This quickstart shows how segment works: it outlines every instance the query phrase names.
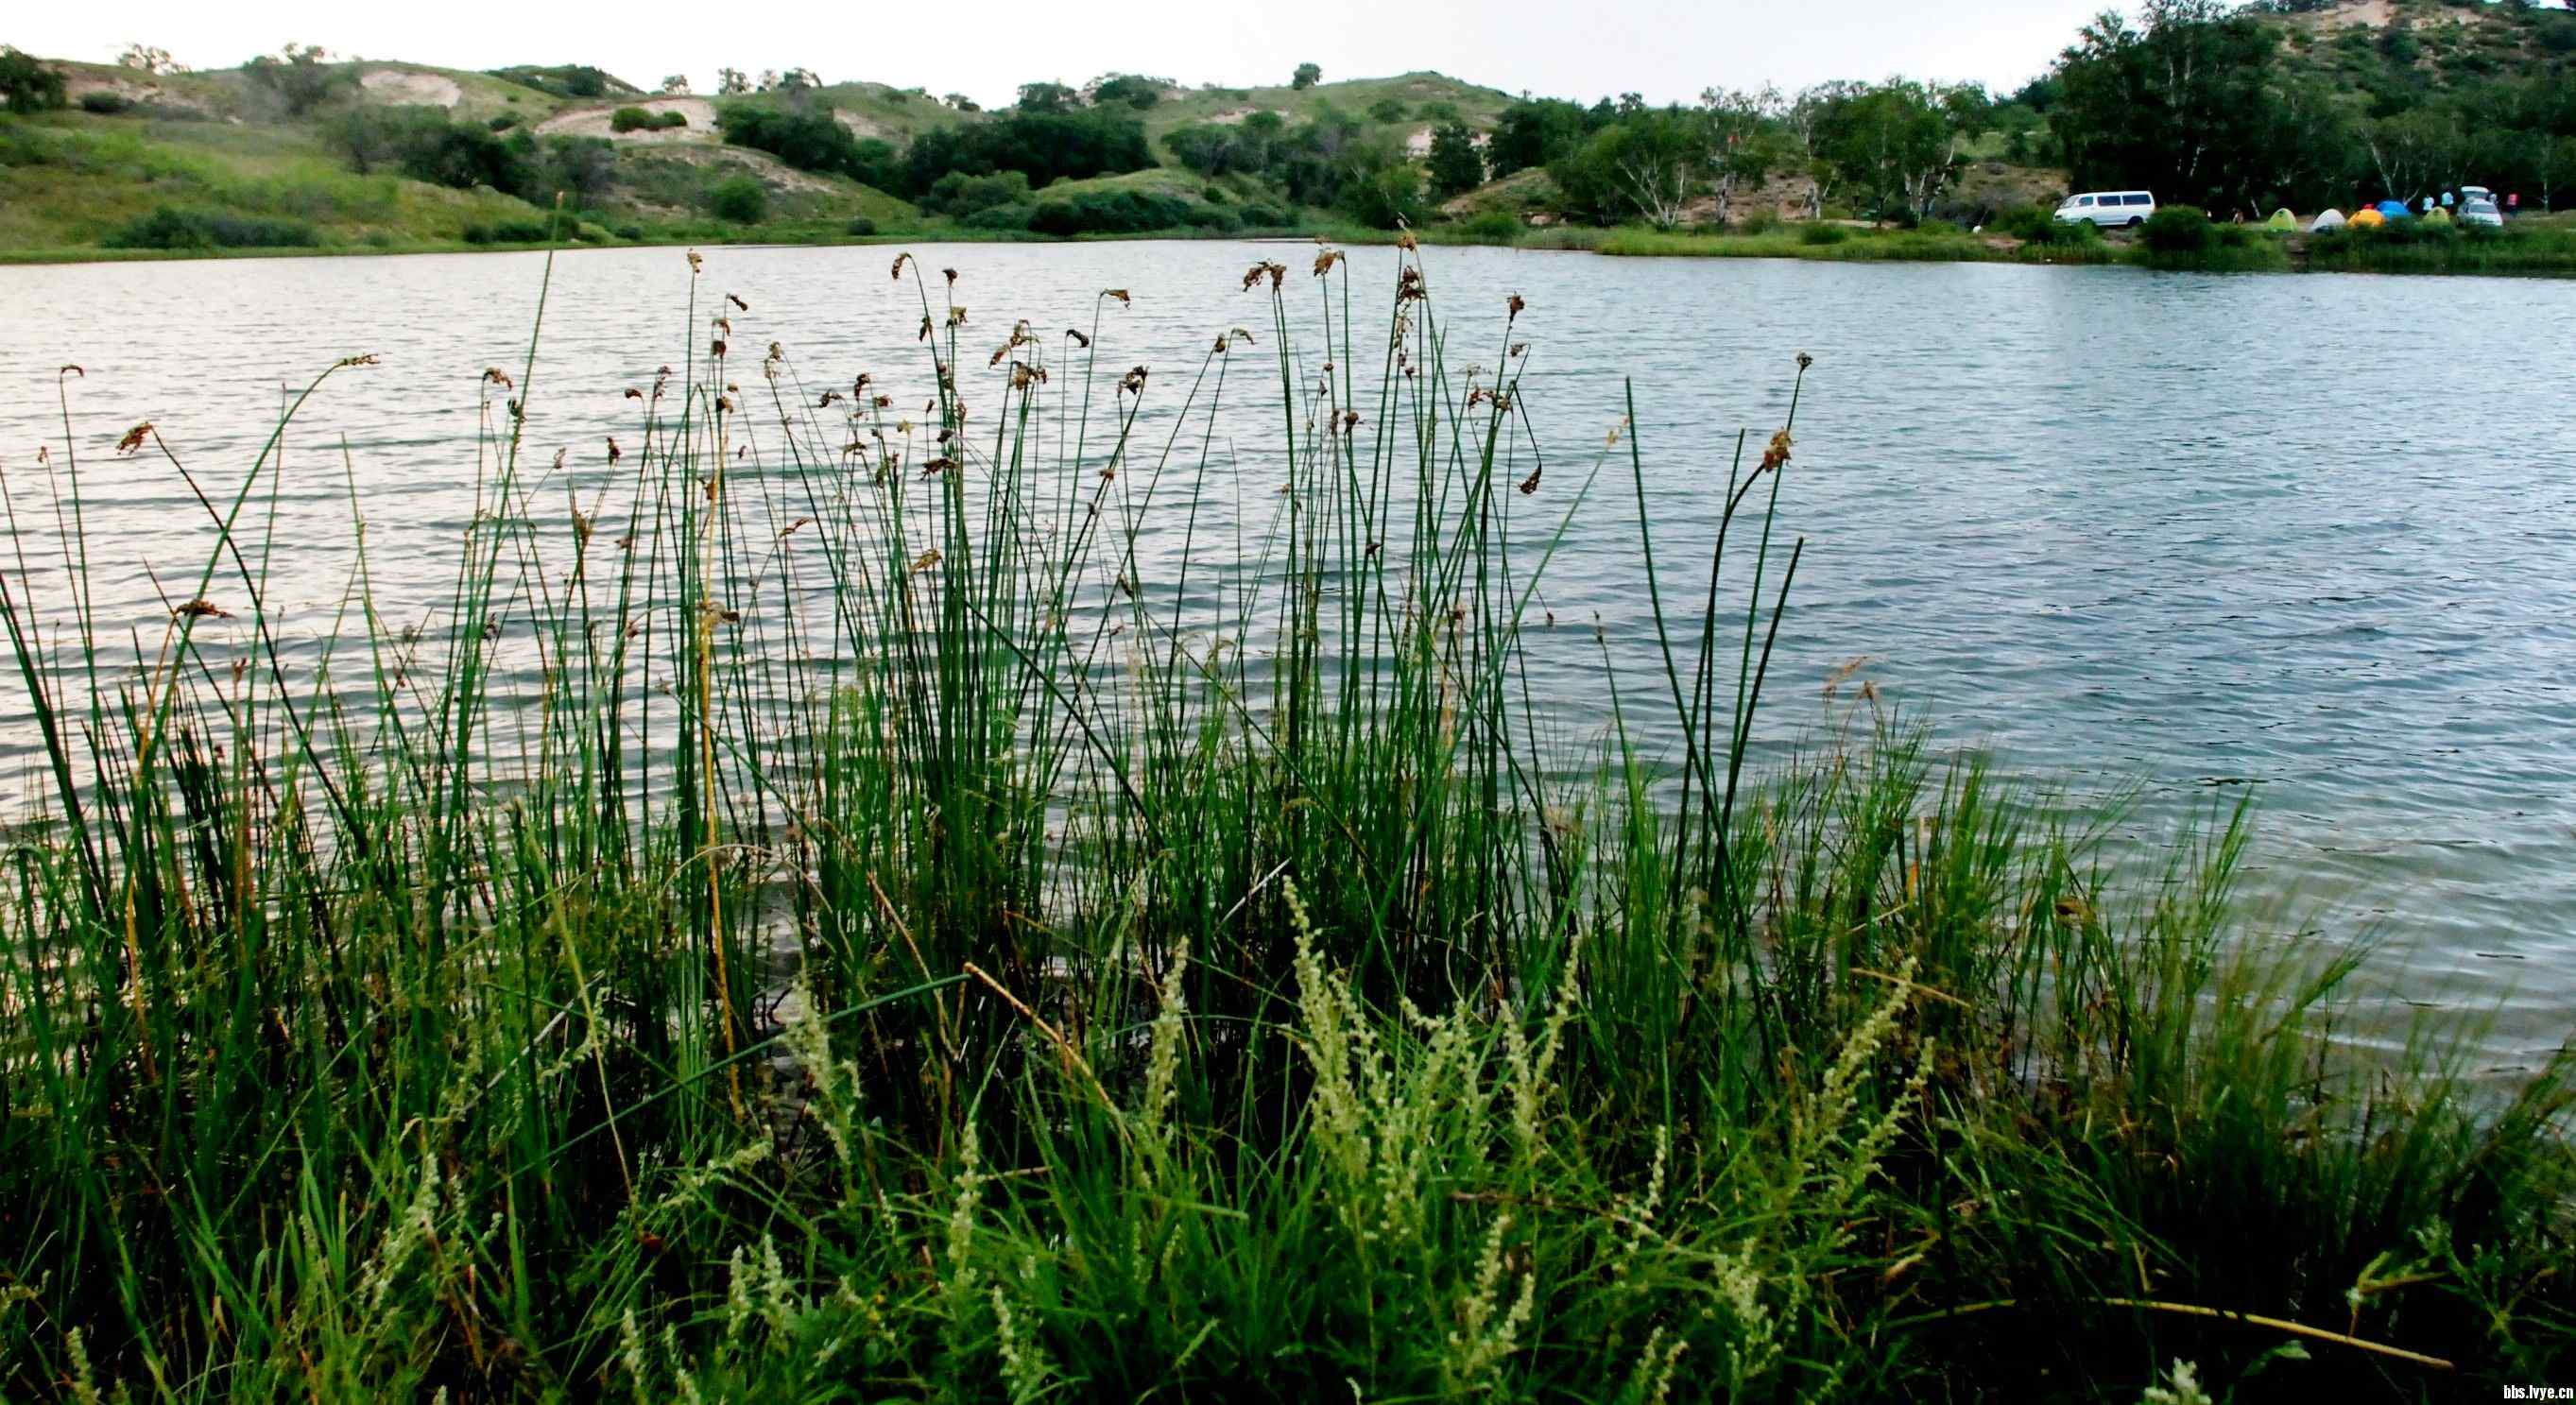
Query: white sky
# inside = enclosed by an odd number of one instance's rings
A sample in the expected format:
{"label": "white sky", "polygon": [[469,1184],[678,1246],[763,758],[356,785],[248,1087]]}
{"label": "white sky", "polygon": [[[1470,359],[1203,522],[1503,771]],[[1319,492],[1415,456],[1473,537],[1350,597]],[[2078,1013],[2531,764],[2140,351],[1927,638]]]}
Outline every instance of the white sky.
{"label": "white sky", "polygon": [[862,79],[966,93],[989,106],[1007,101],[1020,82],[1047,78],[1077,84],[1110,69],[1233,86],[1283,82],[1297,62],[1318,62],[1329,80],[1430,69],[1511,91],[1589,99],[1634,90],[1657,102],[1691,99],[1705,86],[1801,85],[1828,78],[1881,78],[1894,74],[2010,87],[2039,72],[2107,0],[1384,0],[1090,0],[719,6],[640,0],[572,5],[535,0],[500,8],[333,0],[145,0],[81,4],[28,0],[0,21],[0,41],[43,56],[107,62],[129,41],[156,44],[196,67],[227,67],[288,40],[319,43],[337,53],[477,70],[517,63],[591,62],[647,89],[675,70],[708,89],[716,67],[814,69],[827,83]]}

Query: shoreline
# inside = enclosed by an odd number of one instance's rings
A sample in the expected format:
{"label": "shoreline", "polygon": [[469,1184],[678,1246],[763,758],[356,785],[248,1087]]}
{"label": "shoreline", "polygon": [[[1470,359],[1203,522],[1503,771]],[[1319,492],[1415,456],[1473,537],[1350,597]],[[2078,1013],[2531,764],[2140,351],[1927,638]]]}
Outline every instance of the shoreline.
{"label": "shoreline", "polygon": [[[1783,259],[1824,262],[1990,263],[2047,266],[2123,266],[2158,271],[2576,277],[2576,228],[2560,223],[2476,241],[2421,242],[2373,237],[2256,234],[2244,242],[2181,255],[2155,251],[2134,238],[2042,245],[1982,231],[1876,228],[1792,223],[1757,232],[1665,231],[1638,226],[1530,228],[1508,239],[1438,225],[1413,232],[1422,245],[1594,254],[1614,258]],[[1210,234],[1179,230],[1052,238],[960,228],[925,228],[855,237],[831,230],[813,230],[814,238],[776,237],[721,242],[689,238],[501,243],[460,241],[173,250],[65,246],[0,251],[0,267],[279,258],[396,257],[441,254],[491,254],[633,248],[829,248],[921,244],[1068,244],[1145,242],[1330,243],[1354,246],[1397,244],[1400,231],[1322,223],[1304,228]],[[1829,240],[1815,236],[1820,228],[1845,231]]]}

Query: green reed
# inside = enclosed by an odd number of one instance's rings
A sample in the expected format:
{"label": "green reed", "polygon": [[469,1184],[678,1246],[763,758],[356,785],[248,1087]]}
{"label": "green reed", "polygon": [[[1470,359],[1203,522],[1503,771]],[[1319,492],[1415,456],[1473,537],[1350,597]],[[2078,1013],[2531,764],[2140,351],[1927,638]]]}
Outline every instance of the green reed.
{"label": "green reed", "polygon": [[[2468,1082],[2443,1038],[2362,1060],[2325,1040],[2356,956],[2258,933],[2233,891],[2243,816],[2176,837],[2167,871],[2118,879],[2102,816],[2075,819],[1860,702],[1781,763],[1748,762],[1801,544],[1779,531],[1796,412],[1749,458],[1738,436],[1710,557],[1660,555],[1644,443],[1624,422],[1590,463],[1540,462],[1521,383],[1520,301],[1453,326],[1409,248],[1393,288],[1360,294],[1337,256],[1247,272],[1244,319],[1177,374],[1107,360],[1126,290],[1059,335],[968,318],[961,278],[894,261],[922,323],[922,365],[813,384],[742,303],[692,278],[690,355],[623,401],[633,419],[578,473],[526,443],[542,349],[484,376],[474,519],[439,607],[406,624],[380,592],[351,466],[352,568],[337,631],[292,661],[264,615],[288,414],[237,485],[201,489],[211,547],[162,634],[126,642],[98,603],[69,397],[51,521],[16,519],[1,601],[48,791],[8,848],[0,921],[0,1388],[13,1398],[1244,1399],[1811,1399],[1845,1391],[2128,1398],[2184,1361],[2242,1390],[2443,1395],[2469,1380],[2546,1379],[2575,1361],[2564,1060],[2513,1090]],[[1654,610],[1654,668],[1610,681],[1601,715],[1556,716],[1530,700],[1534,600],[1553,554],[1628,497]],[[125,447],[206,485],[147,425]],[[1237,421],[1277,435],[1249,461],[1228,450]]]}

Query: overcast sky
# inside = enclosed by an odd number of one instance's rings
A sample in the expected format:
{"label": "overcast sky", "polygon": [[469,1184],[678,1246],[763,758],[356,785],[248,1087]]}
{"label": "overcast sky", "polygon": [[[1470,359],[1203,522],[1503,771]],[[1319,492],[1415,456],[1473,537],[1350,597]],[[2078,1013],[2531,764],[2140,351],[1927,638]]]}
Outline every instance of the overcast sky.
{"label": "overcast sky", "polygon": [[478,70],[516,63],[591,62],[648,89],[672,71],[707,89],[719,64],[757,71],[805,66],[831,82],[866,79],[1003,103],[1024,80],[1081,82],[1112,69],[1235,87],[1283,81],[1298,62],[1320,63],[1328,80],[1430,69],[1509,90],[1585,99],[1636,90],[1654,101],[1688,100],[1704,88],[1905,75],[2010,86],[2038,72],[2106,0],[1571,0],[1097,0],[726,6],[635,0],[573,5],[539,1],[499,7],[295,0],[128,0],[114,4],[26,0],[0,21],[0,41],[48,57],[108,61],[129,41],[158,45],[194,67],[228,67],[290,39],[353,55]]}

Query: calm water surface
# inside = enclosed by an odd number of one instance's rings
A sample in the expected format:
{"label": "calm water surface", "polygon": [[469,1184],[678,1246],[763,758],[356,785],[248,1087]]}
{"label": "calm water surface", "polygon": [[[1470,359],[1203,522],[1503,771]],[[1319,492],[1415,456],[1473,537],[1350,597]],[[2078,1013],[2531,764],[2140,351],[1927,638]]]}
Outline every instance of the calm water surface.
{"label": "calm water surface", "polygon": [[[1528,299],[1526,401],[1555,484],[1578,482],[1621,414],[1621,378],[1633,376],[1659,549],[1704,560],[1736,427],[1776,427],[1798,351],[1814,354],[1783,519],[1810,542],[1773,671],[1782,734],[1823,721],[1822,682],[1857,655],[1883,694],[2010,768],[2097,790],[2139,786],[2142,832],[2251,791],[2259,808],[2258,884],[2342,933],[2385,940],[2373,977],[2413,1000],[2501,1014],[2491,1047],[2501,1065],[2529,1064],[2568,1036],[2576,969],[2576,450],[2563,389],[2576,352],[2576,283],[2480,279],[2155,275],[2132,270],[1612,259],[1455,249],[1427,260],[1458,363],[1499,360],[1505,296]],[[287,392],[342,355],[376,353],[381,366],[340,375],[295,423],[274,527],[277,618],[306,642],[331,631],[348,581],[349,479],[355,478],[379,592],[431,608],[472,515],[478,376],[524,359],[542,265],[532,254],[0,268],[0,461],[30,549],[53,540],[38,446],[63,454],[56,368],[68,361],[99,595],[141,629],[158,619],[152,566],[192,581],[210,540],[202,511],[163,462],[109,452],[125,428],[147,418],[215,484],[237,484]],[[924,247],[928,267],[955,266],[981,345],[1024,316],[1043,332],[1089,322],[1098,289],[1132,288],[1135,307],[1105,321],[1102,364],[1156,367],[1151,425],[1172,414],[1215,332],[1269,321],[1240,276],[1255,255],[1290,261],[1300,317],[1316,312],[1299,251],[1208,243]],[[530,406],[529,445],[587,464],[636,418],[621,394],[698,347],[681,251],[615,249],[558,258]],[[731,290],[738,347],[783,342],[810,385],[844,385],[860,369],[922,394],[918,302],[886,277],[890,249],[713,251],[697,317]],[[1542,590],[1568,646],[1540,651],[1533,678],[1577,733],[1601,721],[1595,620],[1623,668],[1642,668],[1650,638],[1625,473],[1605,481]],[[20,788],[33,755],[21,688],[0,689],[0,759]],[[1360,250],[1355,296],[1377,327],[1393,254]],[[1240,433],[1275,433],[1275,381],[1267,415],[1243,413]],[[1229,444],[1254,478],[1257,443]]]}

